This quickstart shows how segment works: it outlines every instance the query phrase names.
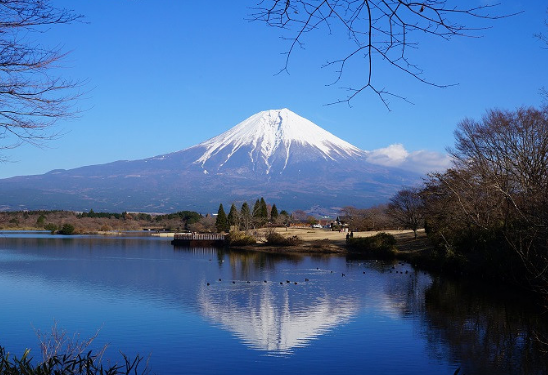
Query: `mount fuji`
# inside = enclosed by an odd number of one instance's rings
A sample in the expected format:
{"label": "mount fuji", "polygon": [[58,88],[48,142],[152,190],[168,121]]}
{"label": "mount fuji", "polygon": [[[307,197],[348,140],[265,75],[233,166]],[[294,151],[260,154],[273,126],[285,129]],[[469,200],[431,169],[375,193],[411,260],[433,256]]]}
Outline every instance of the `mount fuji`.
{"label": "mount fuji", "polygon": [[385,202],[401,187],[415,183],[421,179],[417,173],[367,163],[368,152],[356,147],[287,109],[263,111],[250,117],[222,134],[187,149],[146,159],[131,161],[121,161],[66,170],[54,170],[42,175],[14,177],[0,180],[0,210],[47,209],[111,211],[172,212],[182,210],[214,212],[220,204],[251,202],[260,197],[288,211],[313,207],[334,208],[346,206],[366,207]]}
{"label": "mount fuji", "polygon": [[205,150],[196,163],[206,170],[210,168],[216,170],[244,164],[251,166],[253,171],[266,175],[283,174],[286,169],[297,163],[320,161],[327,162],[339,162],[363,157],[365,152],[333,135],[306,119],[286,109],[261,112],[252,116],[226,132],[194,147]]}

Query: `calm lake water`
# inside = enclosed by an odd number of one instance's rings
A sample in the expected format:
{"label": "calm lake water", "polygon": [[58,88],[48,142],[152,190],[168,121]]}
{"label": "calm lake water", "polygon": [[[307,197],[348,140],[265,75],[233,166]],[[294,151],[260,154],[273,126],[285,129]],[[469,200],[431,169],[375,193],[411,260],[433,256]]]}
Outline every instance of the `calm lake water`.
{"label": "calm lake water", "polygon": [[199,248],[174,248],[166,238],[130,237],[53,236],[45,233],[0,233],[0,345],[19,357],[27,347],[36,358],[41,358],[35,330],[48,331],[55,322],[69,333],[78,333],[85,339],[101,329],[93,348],[109,343],[106,357],[119,361],[121,354],[150,356],[150,369],[157,374],[319,374],[453,374],[461,367],[460,374],[548,374],[547,355],[536,337],[547,338],[546,315],[515,296],[496,297],[504,291],[473,289],[414,270],[410,265],[350,260],[343,256],[290,256]]}

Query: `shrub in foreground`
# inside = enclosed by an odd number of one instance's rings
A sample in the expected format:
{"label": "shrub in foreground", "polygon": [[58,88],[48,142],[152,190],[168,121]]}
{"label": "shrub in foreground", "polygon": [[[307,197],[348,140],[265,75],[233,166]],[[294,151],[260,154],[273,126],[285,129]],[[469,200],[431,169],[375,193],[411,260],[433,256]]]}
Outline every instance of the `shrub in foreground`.
{"label": "shrub in foreground", "polygon": [[124,364],[120,365],[113,365],[109,367],[103,367],[99,358],[90,351],[84,355],[71,356],[63,355],[57,355],[53,356],[41,363],[34,365],[32,359],[29,355],[30,351],[26,350],[21,358],[12,357],[0,345],[0,374],[7,375],[44,375],[57,374],[62,375],[66,374],[83,375],[93,375],[97,374],[104,375],[133,374],[148,373],[146,367],[143,371],[137,370],[143,358],[138,356],[132,361],[124,355]]}

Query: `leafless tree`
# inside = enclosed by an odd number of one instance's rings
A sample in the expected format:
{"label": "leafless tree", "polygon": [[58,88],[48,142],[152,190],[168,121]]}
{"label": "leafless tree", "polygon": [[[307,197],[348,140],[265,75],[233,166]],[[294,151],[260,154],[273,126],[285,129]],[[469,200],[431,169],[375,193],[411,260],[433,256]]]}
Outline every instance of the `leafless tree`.
{"label": "leafless tree", "polygon": [[[451,152],[460,171],[475,171],[475,175],[491,195],[496,195],[502,210],[498,220],[503,226],[505,237],[508,243],[522,259],[537,287],[544,288],[544,293],[548,295],[548,107],[540,109],[522,108],[515,111],[489,111],[480,122],[468,119],[460,123],[456,132],[456,147]],[[483,206],[487,206],[487,199]]]}
{"label": "leafless tree", "polygon": [[293,221],[300,222],[306,222],[308,216],[306,212],[302,210],[296,210],[292,212],[291,216]]}
{"label": "leafless tree", "polygon": [[290,30],[289,46],[283,71],[288,71],[289,61],[296,48],[304,46],[307,34],[323,28],[330,33],[344,32],[352,43],[345,55],[327,62],[324,66],[334,68],[336,77],[334,83],[341,81],[346,67],[356,61],[363,66],[363,78],[357,80],[354,86],[346,88],[348,93],[346,98],[335,101],[335,103],[348,102],[365,90],[370,90],[377,95],[388,109],[390,97],[406,98],[395,94],[376,81],[374,73],[378,65],[385,64],[425,84],[437,87],[446,87],[452,84],[439,84],[424,77],[422,69],[410,59],[408,50],[418,47],[418,35],[424,35],[448,40],[454,37],[477,37],[479,32],[489,26],[479,27],[466,26],[475,19],[488,20],[498,19],[506,16],[491,13],[497,5],[489,5],[467,6],[456,0],[429,0],[423,1],[394,0],[261,0],[252,12],[250,19],[265,22],[267,25]]}
{"label": "leafless tree", "polygon": [[52,0],[5,0],[0,3],[0,148],[5,150],[16,147],[22,143],[28,143],[39,145],[44,141],[55,137],[52,127],[58,119],[72,116],[76,112],[73,108],[74,101],[78,96],[78,83],[56,76],[55,69],[59,68],[59,63],[67,55],[58,47],[50,48],[42,45],[32,38],[46,32],[55,25],[68,24],[81,18],[69,10],[55,7]]}
{"label": "leafless tree", "polygon": [[[542,32],[540,32],[536,34],[535,33],[535,37],[539,39],[543,44],[544,48],[548,49],[548,35],[546,31]],[[546,104],[548,105],[548,90],[546,87],[542,87],[544,88],[541,88],[540,92],[544,99]],[[545,28],[548,29],[548,20],[545,20]],[[548,14],[548,9],[547,12]]]}
{"label": "leafless tree", "polygon": [[395,196],[391,198],[387,210],[387,214],[392,217],[395,222],[405,228],[413,230],[416,239],[417,236],[417,231],[424,221],[423,214],[423,206],[419,188],[408,188],[399,191]]}
{"label": "leafless tree", "polygon": [[[548,34],[547,36],[546,32],[540,32],[536,34],[535,33],[535,37],[539,39],[540,41],[548,47]],[[548,21],[545,20],[545,25],[547,29],[548,27]]]}
{"label": "leafless tree", "polygon": [[425,205],[425,214],[430,231],[436,242],[465,256],[476,264],[489,264],[493,271],[520,282],[528,281],[531,287],[548,299],[548,108],[520,108],[514,111],[491,110],[480,121],[466,119],[459,124],[455,133],[456,141],[455,147],[449,150],[454,160],[454,167],[443,173],[432,174],[421,194]]}
{"label": "leafless tree", "polygon": [[351,206],[346,206],[341,209],[339,216],[342,221],[348,224],[351,230],[356,231],[372,231],[390,228],[393,227],[393,223],[390,217],[386,213],[387,209],[387,205],[380,205],[362,209]]}
{"label": "leafless tree", "polygon": [[350,230],[355,231],[365,231],[368,227],[368,219],[369,217],[367,209],[359,209],[355,207],[351,206],[346,206],[341,209],[339,216],[341,220],[349,225]]}
{"label": "leafless tree", "polygon": [[212,233],[216,232],[215,222],[215,218],[211,215],[207,215],[203,217],[197,222],[192,224],[188,225],[190,231],[195,232],[205,232]]}

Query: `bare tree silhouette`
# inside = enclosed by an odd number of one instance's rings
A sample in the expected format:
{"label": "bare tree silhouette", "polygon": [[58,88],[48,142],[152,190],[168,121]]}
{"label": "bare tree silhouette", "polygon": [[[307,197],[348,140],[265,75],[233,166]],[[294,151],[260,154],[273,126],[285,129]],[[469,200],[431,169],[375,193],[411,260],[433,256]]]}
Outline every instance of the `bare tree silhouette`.
{"label": "bare tree silhouette", "polygon": [[459,1],[442,0],[413,1],[409,0],[261,0],[250,16],[252,20],[263,22],[270,26],[289,30],[292,36],[288,39],[290,44],[286,54],[286,61],[282,71],[288,71],[290,58],[297,47],[303,47],[307,35],[325,27],[331,34],[342,29],[353,43],[351,49],[343,56],[327,62],[324,66],[334,68],[336,75],[334,83],[340,82],[348,64],[357,62],[364,65],[364,77],[357,80],[354,86],[345,88],[348,93],[346,97],[330,104],[349,102],[365,90],[372,90],[389,110],[389,97],[395,97],[408,101],[407,99],[383,87],[381,83],[375,81],[376,66],[384,64],[404,73],[425,84],[437,87],[447,87],[454,84],[439,84],[424,77],[422,69],[412,61],[407,50],[419,47],[415,36],[422,34],[447,40],[456,37],[478,37],[480,31],[490,26],[474,27],[465,25],[473,19],[492,20],[510,16],[490,14],[498,4],[467,7]]}
{"label": "bare tree silhouette", "polygon": [[79,96],[78,83],[57,76],[60,61],[67,55],[58,47],[49,48],[42,45],[33,38],[47,32],[53,25],[68,24],[82,18],[69,10],[57,8],[48,0],[5,0],[0,3],[0,149],[11,149],[25,142],[40,146],[44,141],[57,137],[52,127],[58,119],[73,116],[76,112],[73,108],[74,100]]}

